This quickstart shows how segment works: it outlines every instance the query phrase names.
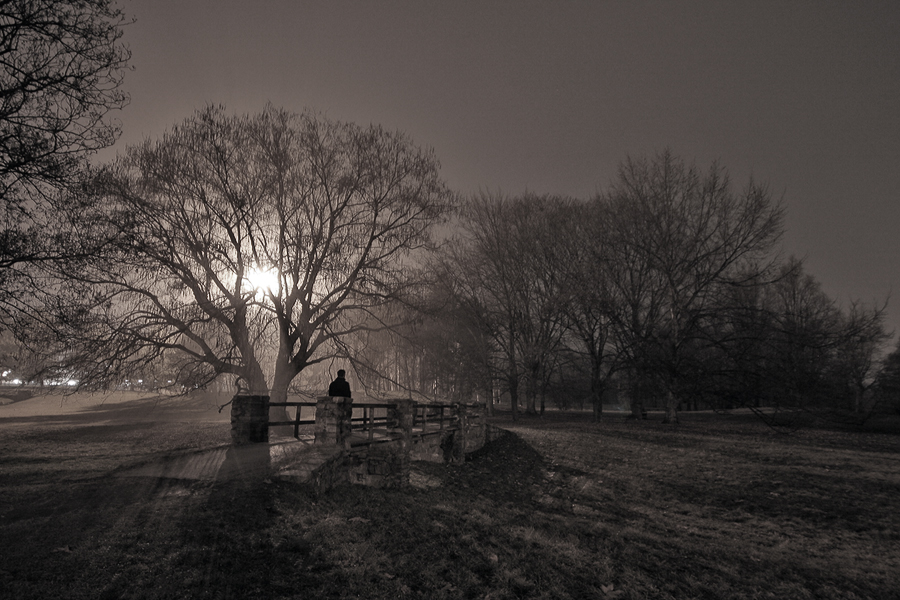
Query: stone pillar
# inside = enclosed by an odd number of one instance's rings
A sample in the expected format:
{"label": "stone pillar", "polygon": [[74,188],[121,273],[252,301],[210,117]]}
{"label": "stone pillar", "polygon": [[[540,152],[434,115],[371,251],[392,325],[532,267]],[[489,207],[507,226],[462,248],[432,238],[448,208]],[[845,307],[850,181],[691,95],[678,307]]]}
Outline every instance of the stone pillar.
{"label": "stone pillar", "polygon": [[232,430],[232,440],[234,445],[243,445],[257,443],[265,443],[269,441],[268,423],[269,403],[269,396],[253,395],[235,395],[232,400],[231,418]]}
{"label": "stone pillar", "polygon": [[315,444],[335,444],[341,446],[348,445],[351,432],[352,404],[352,398],[344,397],[331,397],[327,396],[318,398],[316,409]]}
{"label": "stone pillar", "polygon": [[413,411],[415,404],[411,399],[402,399],[396,401],[393,407],[388,409],[388,417],[389,421],[393,421],[401,435],[403,441],[407,443],[411,440],[413,421]]}
{"label": "stone pillar", "polygon": [[452,440],[452,445],[449,456],[451,463],[461,464],[465,462],[465,456],[467,448],[468,424],[468,417],[465,404],[455,403],[453,409],[457,416],[458,430]]}
{"label": "stone pillar", "polygon": [[486,406],[481,403],[475,403],[467,407],[469,433],[467,451],[472,452],[481,448],[487,443]]}
{"label": "stone pillar", "polygon": [[409,485],[411,461],[413,420],[415,403],[410,399],[402,399],[396,401],[393,407],[388,410],[388,418],[395,423],[400,436],[396,452],[393,457],[395,473],[393,486],[403,488]]}

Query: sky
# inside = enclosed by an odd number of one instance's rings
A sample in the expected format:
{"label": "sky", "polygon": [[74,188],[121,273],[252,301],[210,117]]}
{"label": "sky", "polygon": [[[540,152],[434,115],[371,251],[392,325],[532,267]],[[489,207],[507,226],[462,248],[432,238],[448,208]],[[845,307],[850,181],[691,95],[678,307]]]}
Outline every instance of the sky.
{"label": "sky", "polygon": [[316,0],[119,0],[124,12],[135,19],[122,38],[132,51],[132,68],[123,81],[132,103],[116,115],[124,130],[118,143],[98,156],[107,161],[128,145],[159,136],[207,104],[220,104],[238,113],[258,113],[268,102],[292,110],[315,109],[331,119],[403,131],[419,146],[433,148],[448,186],[465,195],[481,192],[560,194],[585,199],[608,187],[625,157],[651,156],[665,149],[705,170],[714,160],[727,169],[737,189],[751,180],[766,184],[787,211],[782,253],[800,258],[830,296],[845,306],[852,300],[878,305],[889,299],[887,327],[900,335],[900,1],[561,0]]}

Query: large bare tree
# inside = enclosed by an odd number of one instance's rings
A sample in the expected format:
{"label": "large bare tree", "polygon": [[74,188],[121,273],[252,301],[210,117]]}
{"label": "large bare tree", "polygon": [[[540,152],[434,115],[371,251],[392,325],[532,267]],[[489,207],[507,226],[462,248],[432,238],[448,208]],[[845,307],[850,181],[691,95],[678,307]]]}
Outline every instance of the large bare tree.
{"label": "large bare tree", "polygon": [[72,367],[84,383],[107,384],[143,362],[176,351],[184,368],[193,369],[199,383],[224,373],[236,376],[246,392],[284,401],[290,382],[306,367],[334,355],[342,337],[365,328],[385,325],[370,318],[374,308],[392,300],[409,282],[415,252],[429,245],[429,231],[450,209],[453,197],[440,178],[434,153],[415,147],[404,135],[373,126],[364,128],[327,119],[312,112],[297,114],[269,106],[260,114],[235,116],[216,106],[202,110],[158,139],[135,146],[97,176],[87,205],[95,207],[74,217],[92,237],[116,239],[101,256],[69,265],[58,297],[57,335],[63,335]]}
{"label": "large bare tree", "polygon": [[608,195],[620,234],[614,242],[621,272],[612,280],[627,300],[617,320],[640,370],[649,370],[658,376],[666,393],[666,421],[675,421],[691,358],[705,342],[707,321],[715,316],[723,287],[759,284],[762,274],[773,265],[775,248],[782,231],[783,211],[765,187],[751,182],[735,192],[726,172],[715,163],[705,174],[666,151],[650,159],[627,159],[621,166],[618,178]]}
{"label": "large bare tree", "polygon": [[852,420],[865,419],[868,413],[864,401],[867,391],[874,383],[877,358],[889,336],[883,328],[885,306],[866,306],[857,301],[852,302],[846,310],[826,294],[815,277],[805,272],[801,261],[792,259],[782,267],[778,281],[766,288],[764,296],[767,321],[760,345],[766,384],[775,389],[768,393],[771,405],[796,413],[801,410],[827,412],[836,409],[841,412],[853,413]]}
{"label": "large bare tree", "polygon": [[513,415],[517,415],[520,380],[525,382],[526,413],[537,413],[537,398],[543,399],[552,355],[560,346],[565,327],[564,297],[568,295],[559,262],[562,257],[555,244],[557,237],[564,234],[573,202],[565,198],[527,194],[515,197],[482,194],[469,199],[463,212],[462,226],[463,236],[449,254],[445,264],[448,281],[452,279],[455,299],[491,339],[495,350],[495,365],[510,395]]}
{"label": "large bare tree", "polygon": [[616,338],[614,324],[616,311],[621,309],[623,296],[615,287],[616,268],[627,265],[615,263],[613,225],[613,214],[606,202],[599,199],[571,207],[568,224],[556,231],[557,265],[566,293],[559,307],[566,315],[566,322],[569,333],[567,341],[588,368],[590,396],[595,422],[601,419],[603,396],[609,387],[613,377],[623,364],[620,359],[624,352],[621,339]]}
{"label": "large bare tree", "polygon": [[0,202],[0,319],[7,325],[31,308],[22,302],[28,282],[27,266],[57,258],[73,249],[61,245],[67,238],[54,237],[45,231],[55,217],[55,202],[59,190],[80,178],[86,156],[113,143],[119,134],[118,124],[109,118],[110,112],[125,106],[129,97],[119,88],[131,53],[119,42],[127,19],[111,0],[5,0],[0,3]]}

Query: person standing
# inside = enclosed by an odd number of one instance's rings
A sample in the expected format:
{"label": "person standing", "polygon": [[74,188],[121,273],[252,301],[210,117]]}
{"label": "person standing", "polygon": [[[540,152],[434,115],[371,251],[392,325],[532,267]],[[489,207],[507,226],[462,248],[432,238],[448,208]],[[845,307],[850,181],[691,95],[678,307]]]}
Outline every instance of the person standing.
{"label": "person standing", "polygon": [[341,369],[337,373],[337,377],[330,385],[328,391],[328,396],[337,397],[344,397],[351,398],[351,392],[349,383],[345,378],[345,370]]}

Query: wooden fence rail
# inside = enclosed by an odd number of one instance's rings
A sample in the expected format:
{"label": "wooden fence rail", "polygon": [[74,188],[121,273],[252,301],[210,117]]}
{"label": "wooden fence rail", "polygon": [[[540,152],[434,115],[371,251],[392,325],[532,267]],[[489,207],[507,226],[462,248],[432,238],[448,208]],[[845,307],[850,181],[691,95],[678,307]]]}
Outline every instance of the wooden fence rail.
{"label": "wooden fence rail", "polygon": [[[268,442],[268,426],[292,426],[294,436],[304,443],[292,449],[280,449],[293,461],[312,461],[301,466],[309,471],[304,481],[311,481],[317,488],[326,489],[342,483],[358,483],[382,487],[403,487],[409,484],[411,462],[420,460],[459,463],[464,461],[466,454],[477,450],[496,437],[498,430],[486,422],[484,405],[418,403],[408,398],[382,403],[362,403],[354,405],[351,398],[322,396],[314,402],[268,402],[268,396],[235,396],[232,405],[232,435],[235,444]],[[293,419],[268,421],[270,407],[284,409]],[[327,457],[326,462],[314,462],[320,454]],[[300,438],[300,426],[311,426]],[[291,464],[290,468],[299,471],[299,466]],[[313,446],[305,447],[312,440]]]}
{"label": "wooden fence rail", "polygon": [[[365,439],[364,443],[374,443],[392,441],[397,437],[394,433],[400,426],[396,417],[391,415],[397,405],[390,403],[368,403],[356,405],[352,408],[363,413],[358,417],[351,417],[350,423],[351,431],[362,435]],[[384,413],[378,416],[379,411]],[[381,434],[378,438],[375,434]]]}
{"label": "wooden fence rail", "polygon": [[[267,397],[235,397],[232,412],[232,433],[235,443],[250,443],[268,440],[268,427],[292,426],[295,439],[313,437],[316,443],[337,443],[357,447],[405,439],[417,444],[427,438],[439,437],[443,439],[460,429],[465,436],[471,430],[470,415],[479,415],[474,422],[479,422],[484,408],[462,404],[418,403],[408,399],[391,402],[353,404],[352,399],[323,397],[314,402],[306,401],[269,402]],[[267,420],[270,407],[284,408],[288,416],[288,420]],[[311,426],[315,435],[300,436],[300,426]],[[247,434],[243,429],[252,429],[254,435]]]}
{"label": "wooden fence rail", "polygon": [[[296,412],[294,420],[284,421],[269,421],[269,426],[275,426],[294,425],[294,437],[299,439],[299,429],[301,425],[314,425],[316,422],[315,414],[316,402],[270,402],[269,407],[296,407]],[[312,416],[305,419],[301,418],[303,407],[312,407]]]}

